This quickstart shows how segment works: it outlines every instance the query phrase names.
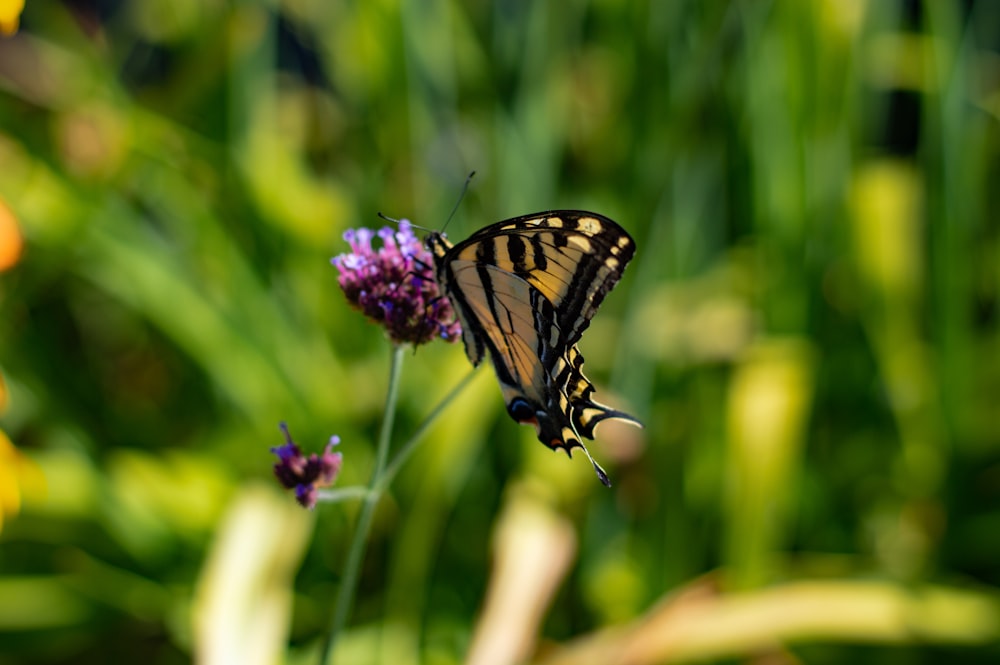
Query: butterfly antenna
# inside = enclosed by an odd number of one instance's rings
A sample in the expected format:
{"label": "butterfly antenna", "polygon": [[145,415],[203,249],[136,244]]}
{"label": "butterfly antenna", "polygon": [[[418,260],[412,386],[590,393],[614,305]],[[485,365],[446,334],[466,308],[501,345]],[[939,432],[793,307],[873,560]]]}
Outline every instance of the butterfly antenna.
{"label": "butterfly antenna", "polygon": [[[395,219],[387,216],[380,211],[376,213],[378,217],[386,221],[399,225],[401,220]],[[410,226],[413,228],[428,232],[430,232],[430,229],[414,224],[410,221]]]}
{"label": "butterfly antenna", "polygon": [[440,232],[443,232],[450,222],[457,211],[458,208],[465,196],[471,181],[475,174],[475,171],[471,171],[467,177],[464,183],[458,199],[441,229]]}
{"label": "butterfly antenna", "polygon": [[597,476],[604,486],[610,488],[611,484],[609,477],[604,470],[594,459],[589,452],[589,450],[581,443],[580,447],[581,447],[592,464]]}

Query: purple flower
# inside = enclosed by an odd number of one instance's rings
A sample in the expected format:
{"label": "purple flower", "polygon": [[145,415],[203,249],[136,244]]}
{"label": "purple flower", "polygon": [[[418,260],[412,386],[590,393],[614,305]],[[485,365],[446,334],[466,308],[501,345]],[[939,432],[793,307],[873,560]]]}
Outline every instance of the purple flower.
{"label": "purple flower", "polygon": [[[414,234],[408,220],[400,220],[398,231],[386,226],[376,232],[366,228],[350,229],[343,234],[352,251],[335,257],[331,261],[340,273],[338,281],[350,304],[363,312],[368,318],[385,327],[391,340],[396,344],[409,343],[419,345],[439,337],[453,343],[461,334],[461,327],[447,298],[441,294],[432,269],[433,257]],[[376,250],[371,245],[376,234],[382,241],[382,247]]]}
{"label": "purple flower", "polygon": [[317,501],[319,488],[331,485],[338,474],[342,464],[342,454],[331,452],[332,447],[339,443],[339,437],[333,436],[321,455],[312,452],[307,458],[293,441],[285,423],[281,423],[280,427],[287,441],[284,445],[269,449],[280,458],[274,466],[275,475],[285,488],[295,490],[297,501],[304,507],[313,509]]}

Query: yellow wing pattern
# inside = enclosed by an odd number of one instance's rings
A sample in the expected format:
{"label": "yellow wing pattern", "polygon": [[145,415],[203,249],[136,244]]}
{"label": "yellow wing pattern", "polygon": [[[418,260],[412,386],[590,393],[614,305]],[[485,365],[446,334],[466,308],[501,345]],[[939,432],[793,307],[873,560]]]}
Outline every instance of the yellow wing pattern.
{"label": "yellow wing pattern", "polygon": [[534,424],[540,441],[552,449],[583,448],[604,485],[610,485],[607,475],[591,456],[579,437],[593,438],[595,425],[608,418],[620,419],[642,426],[635,418],[592,400],[594,387],[582,372],[583,358],[576,344],[607,293],[614,287],[634,252],[634,241],[619,225],[604,216],[584,211],[556,210],[511,219],[483,228],[464,241],[452,246],[440,233],[431,233],[426,242],[434,257],[437,279],[461,320],[465,350],[471,362],[477,366],[487,352],[494,366],[509,414],[516,422]]}

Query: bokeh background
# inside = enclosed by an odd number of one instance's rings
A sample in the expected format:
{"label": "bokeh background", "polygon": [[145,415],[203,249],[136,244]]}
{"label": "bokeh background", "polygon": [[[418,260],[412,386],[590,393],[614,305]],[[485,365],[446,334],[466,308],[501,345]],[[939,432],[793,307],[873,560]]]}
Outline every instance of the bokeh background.
{"label": "bokeh background", "polygon": [[[1000,7],[995,2],[894,0],[593,2],[28,0],[15,29],[19,2],[2,2],[5,36],[0,41],[0,501],[0,663],[313,663],[326,628],[359,504],[354,500],[301,511],[270,477],[282,419],[307,451],[340,434],[344,488],[368,482],[391,356],[384,335],[345,305],[328,258],[347,249],[340,236],[348,227],[380,225],[376,210],[432,228],[441,227],[471,169],[479,172],[448,230],[455,239],[503,218],[559,207],[592,209],[619,221],[637,239],[638,255],[581,343],[598,396],[645,421],[642,432],[607,424],[590,448],[613,477],[610,491],[599,484],[584,457],[555,456],[507,417],[491,371],[482,369],[436,423],[378,507],[354,612],[336,653],[344,663],[999,662],[1000,653]],[[434,343],[406,355],[395,440],[398,446],[470,370],[460,346]]]}

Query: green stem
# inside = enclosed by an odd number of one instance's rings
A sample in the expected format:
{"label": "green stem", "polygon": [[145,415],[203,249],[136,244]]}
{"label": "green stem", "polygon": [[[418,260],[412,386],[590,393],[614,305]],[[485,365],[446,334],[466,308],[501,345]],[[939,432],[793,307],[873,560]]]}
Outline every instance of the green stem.
{"label": "green stem", "polygon": [[421,441],[424,434],[452,401],[471,381],[475,374],[475,370],[472,370],[444,397],[417,428],[408,440],[402,445],[383,475],[379,483],[373,490],[380,493],[387,489],[405,462]]}
{"label": "green stem", "polygon": [[359,570],[365,551],[373,518],[381,493],[377,489],[386,464],[393,426],[404,350],[402,346],[396,346],[393,351],[383,420],[378,440],[375,466],[354,532],[344,569],[331,624],[322,646],[319,663],[325,665],[332,655],[337,637],[343,628],[352,607],[359,579]]}
{"label": "green stem", "polygon": [[318,496],[319,503],[334,503],[357,498],[362,499],[367,497],[373,493],[379,495],[386,491],[403,465],[416,448],[425,433],[450,403],[471,381],[475,374],[473,370],[456,385],[435,407],[409,438],[401,447],[391,462],[387,466],[375,488],[360,486],[351,486],[329,490],[320,490]]}
{"label": "green stem", "polygon": [[334,503],[356,498],[362,499],[367,497],[372,492],[367,486],[351,486],[329,490],[319,490],[317,498],[319,503]]}

